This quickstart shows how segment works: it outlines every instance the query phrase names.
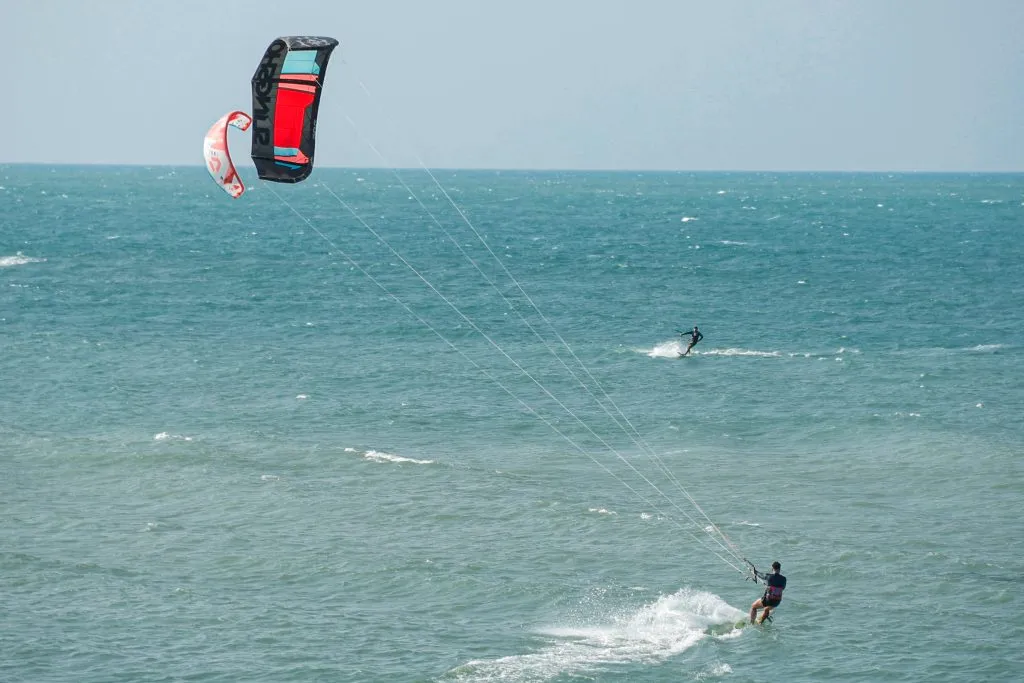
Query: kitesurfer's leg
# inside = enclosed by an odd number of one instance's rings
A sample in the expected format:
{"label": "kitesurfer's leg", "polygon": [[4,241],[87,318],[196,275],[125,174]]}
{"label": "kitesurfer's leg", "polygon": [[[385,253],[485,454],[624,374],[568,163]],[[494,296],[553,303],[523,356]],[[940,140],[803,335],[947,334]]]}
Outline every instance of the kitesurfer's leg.
{"label": "kitesurfer's leg", "polygon": [[770,616],[772,609],[771,607],[765,607],[763,612],[758,623],[763,624]]}
{"label": "kitesurfer's leg", "polygon": [[749,616],[751,625],[752,624],[756,623],[757,615],[758,610],[763,607],[761,599],[757,599],[752,605]]}

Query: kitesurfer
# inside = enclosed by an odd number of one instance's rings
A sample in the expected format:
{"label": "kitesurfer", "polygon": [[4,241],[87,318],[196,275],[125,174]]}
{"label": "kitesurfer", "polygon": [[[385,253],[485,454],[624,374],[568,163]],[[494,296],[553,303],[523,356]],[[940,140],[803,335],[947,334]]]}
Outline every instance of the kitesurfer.
{"label": "kitesurfer", "polygon": [[[755,582],[759,579],[766,584],[766,589],[762,597],[753,603],[749,614],[751,624],[761,623],[770,618],[771,611],[780,604],[782,599],[782,594],[787,582],[786,577],[781,574],[781,565],[777,560],[771,564],[772,569],[771,573],[758,572],[754,567],[753,572]],[[764,612],[757,622],[757,614],[762,608]]]}
{"label": "kitesurfer", "polygon": [[699,330],[696,324],[691,332],[680,332],[681,337],[682,336],[690,335],[690,342],[685,352],[680,355],[684,356],[688,355],[690,351],[697,343],[703,339],[703,335]]}

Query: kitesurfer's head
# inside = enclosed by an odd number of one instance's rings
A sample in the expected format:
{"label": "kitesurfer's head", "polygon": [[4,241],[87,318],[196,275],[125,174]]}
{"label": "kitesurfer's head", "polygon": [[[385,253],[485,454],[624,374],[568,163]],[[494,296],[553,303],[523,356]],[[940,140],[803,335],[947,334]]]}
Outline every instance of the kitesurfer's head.
{"label": "kitesurfer's head", "polygon": [[774,561],[771,566],[773,570],[778,571],[782,570],[781,569],[781,565],[778,561]]}

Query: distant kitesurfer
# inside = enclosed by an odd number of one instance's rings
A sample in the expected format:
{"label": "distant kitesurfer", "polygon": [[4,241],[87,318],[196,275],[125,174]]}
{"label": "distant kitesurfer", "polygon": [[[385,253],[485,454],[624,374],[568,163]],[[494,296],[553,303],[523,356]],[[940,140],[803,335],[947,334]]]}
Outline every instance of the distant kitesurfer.
{"label": "distant kitesurfer", "polygon": [[[770,620],[770,615],[773,609],[781,603],[783,590],[785,589],[787,581],[785,576],[780,573],[781,565],[777,560],[771,564],[772,573],[759,572],[751,565],[753,571],[755,583],[759,579],[766,584],[766,589],[762,597],[753,603],[749,614],[751,624],[757,623],[762,624],[766,619]],[[757,622],[757,614],[761,608],[765,611]]]}
{"label": "distant kitesurfer", "polygon": [[703,339],[703,335],[695,324],[692,332],[680,332],[681,337],[682,336],[690,335],[690,342],[685,352],[680,355],[684,356],[688,355],[690,351],[697,343]]}

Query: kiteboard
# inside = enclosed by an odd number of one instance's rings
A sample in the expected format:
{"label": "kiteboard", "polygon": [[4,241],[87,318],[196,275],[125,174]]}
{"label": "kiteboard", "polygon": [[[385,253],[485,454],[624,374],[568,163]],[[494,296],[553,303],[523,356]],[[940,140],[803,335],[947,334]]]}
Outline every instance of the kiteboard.
{"label": "kiteboard", "polygon": [[724,636],[737,631],[741,631],[748,627],[755,626],[745,619],[734,622],[728,622],[711,626],[709,630],[711,635],[720,636]]}
{"label": "kiteboard", "polygon": [[749,620],[744,619],[736,622],[734,628],[738,630],[755,625],[760,626],[764,626],[768,623],[772,623],[770,619],[766,620],[766,622],[759,622],[755,624],[750,622]]}

